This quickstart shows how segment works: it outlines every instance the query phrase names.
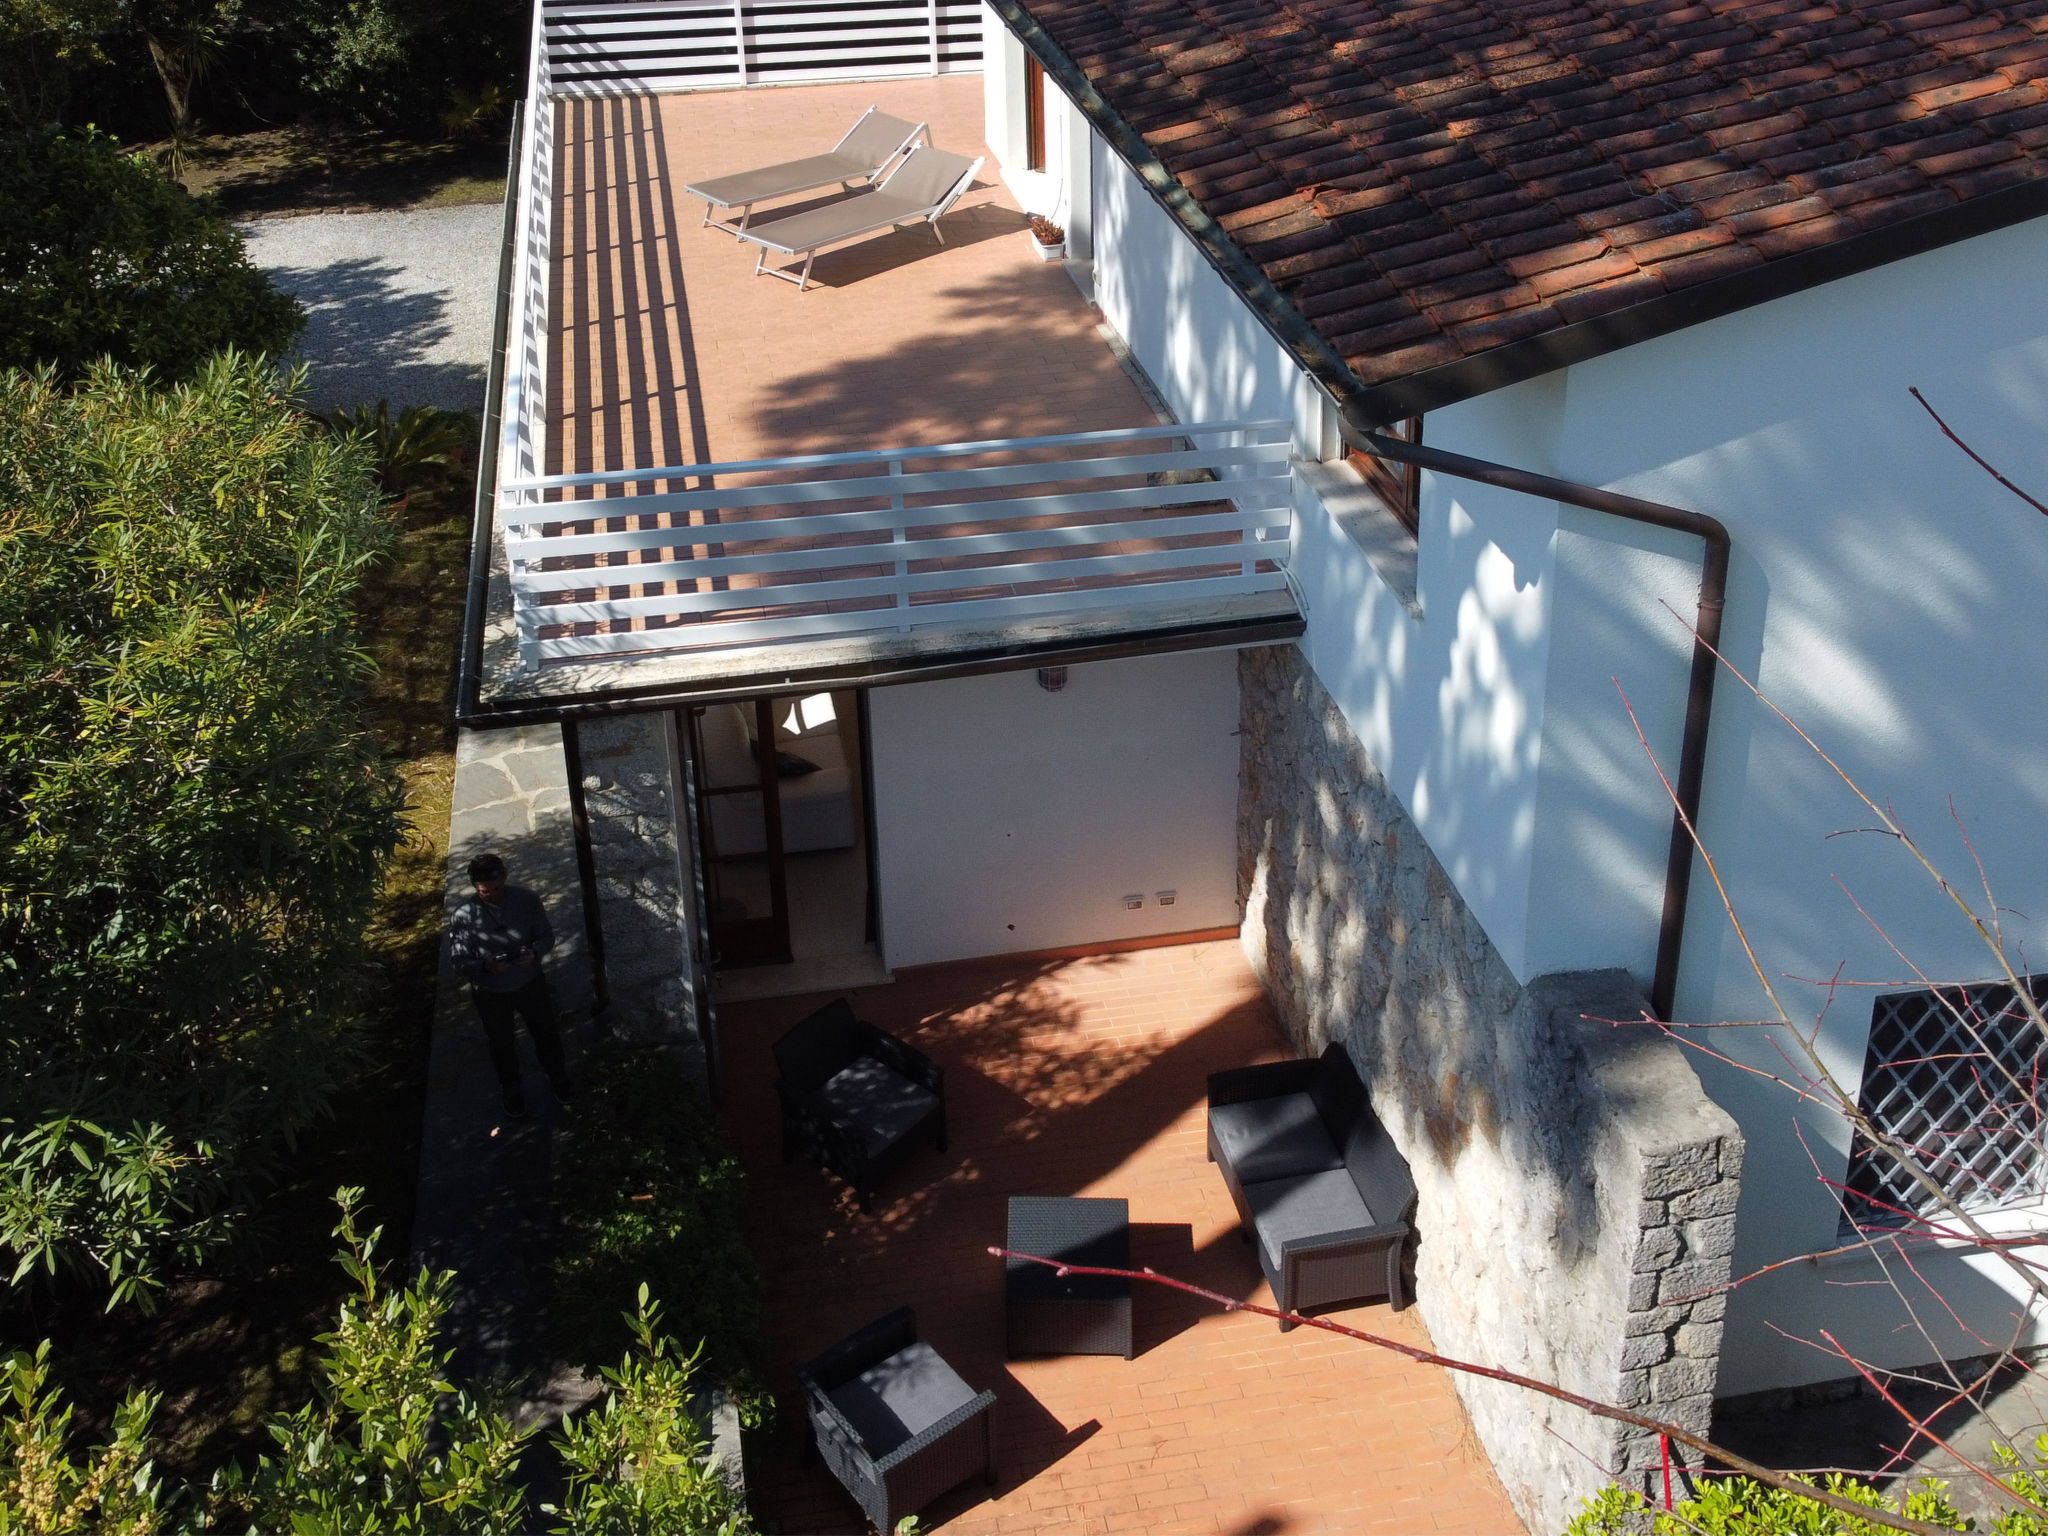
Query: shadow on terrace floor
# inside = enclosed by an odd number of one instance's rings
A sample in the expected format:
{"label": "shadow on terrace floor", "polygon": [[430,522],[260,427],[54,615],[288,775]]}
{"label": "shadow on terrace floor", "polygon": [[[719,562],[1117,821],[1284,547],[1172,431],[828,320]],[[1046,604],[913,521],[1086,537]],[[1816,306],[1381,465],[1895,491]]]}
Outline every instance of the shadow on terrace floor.
{"label": "shadow on terrace floor", "polygon": [[[782,372],[773,391],[760,392],[750,416],[750,437],[820,451],[848,445],[898,446],[1152,426],[1159,420],[1089,320],[1072,284],[1058,265],[1037,264],[934,282],[919,295],[916,311],[892,334]],[[846,284],[914,256],[945,257],[920,228],[821,256],[812,278]],[[955,217],[1000,235],[1016,215],[996,205],[981,205]],[[831,258],[845,258],[827,272]]]}
{"label": "shadow on terrace floor", "polygon": [[[873,1317],[909,1302],[928,1336],[972,1384],[997,1390],[1000,1480],[993,1492],[971,1484],[926,1511],[926,1524],[960,1532],[1149,1530],[1241,1535],[1425,1528],[1510,1532],[1518,1527],[1446,1381],[1397,1357],[1304,1329],[1282,1336],[1270,1320],[1226,1313],[1152,1287],[1137,1296],[1137,1357],[1004,1361],[1000,1263],[984,1250],[1001,1240],[1006,1197],[1016,1192],[1121,1195],[1131,1199],[1135,1261],[1240,1298],[1266,1294],[1203,1139],[1208,1072],[1285,1053],[1268,1008],[1235,943],[1222,942],[1063,961],[1021,958],[926,968],[853,996],[857,1012],[932,1054],[946,1068],[951,1150],[916,1160],[863,1218],[849,1193],[808,1161],[781,1163],[769,1044],[821,998],[751,1002],[722,1010],[729,1124],[753,1183],[752,1239],[765,1268],[781,1425],[750,1450],[749,1479],[763,1524],[786,1534],[856,1530],[859,1516],[829,1475],[799,1459],[804,1432],[793,1367]],[[1418,1344],[1426,1337],[1414,1310],[1395,1316],[1382,1304],[1353,1316]]]}

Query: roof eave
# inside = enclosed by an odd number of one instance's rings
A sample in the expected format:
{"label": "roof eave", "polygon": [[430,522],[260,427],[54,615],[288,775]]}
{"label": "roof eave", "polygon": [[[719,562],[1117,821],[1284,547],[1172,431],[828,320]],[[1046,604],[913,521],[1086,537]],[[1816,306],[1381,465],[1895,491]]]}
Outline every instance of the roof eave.
{"label": "roof eave", "polygon": [[1343,408],[1353,425],[1372,428],[1437,409],[1711,320],[2048,214],[2048,177],[2042,177],[1803,252],[1780,257],[1751,268],[1378,385],[1359,384]]}
{"label": "roof eave", "polygon": [[1750,307],[2048,214],[2048,176],[1990,192],[1943,209],[1818,247],[1406,376],[1369,385],[1179,181],[1019,0],[988,0],[989,6],[1067,95],[1265,327],[1357,428],[1376,428],[1472,398]]}

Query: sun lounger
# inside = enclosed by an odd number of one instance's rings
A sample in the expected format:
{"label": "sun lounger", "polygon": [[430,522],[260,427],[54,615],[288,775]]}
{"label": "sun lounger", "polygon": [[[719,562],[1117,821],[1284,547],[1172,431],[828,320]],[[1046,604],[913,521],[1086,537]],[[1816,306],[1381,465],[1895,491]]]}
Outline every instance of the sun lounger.
{"label": "sun lounger", "polygon": [[829,153],[686,185],[686,194],[705,199],[704,225],[712,224],[714,209],[740,209],[738,223],[720,221],[717,226],[738,235],[746,228],[753,205],[838,184],[851,191],[855,182],[872,183],[888,166],[919,143],[930,144],[927,124],[902,121],[871,107]]}
{"label": "sun lounger", "polygon": [[[923,147],[912,150],[876,187],[843,200],[738,232],[741,239],[761,246],[756,272],[789,280],[803,290],[817,252],[822,248],[925,219],[942,245],[938,221],[968,189],[984,161]],[[764,267],[769,253],[805,257],[801,275]]]}

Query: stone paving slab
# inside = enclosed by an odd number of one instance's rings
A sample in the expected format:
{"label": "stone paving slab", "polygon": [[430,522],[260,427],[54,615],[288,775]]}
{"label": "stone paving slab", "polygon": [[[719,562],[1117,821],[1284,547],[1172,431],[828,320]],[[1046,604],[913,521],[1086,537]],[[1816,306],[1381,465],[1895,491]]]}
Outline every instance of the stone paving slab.
{"label": "stone paving slab", "polygon": [[[444,947],[424,1112],[420,1181],[414,1225],[414,1263],[457,1271],[462,1282],[448,1328],[458,1376],[516,1377],[539,1366],[539,1284],[551,1239],[546,1204],[550,1152],[559,1111],[537,1069],[522,1027],[520,1043],[534,1116],[524,1123],[507,1122],[467,985],[450,971]],[[552,725],[491,732],[463,731],[458,739],[447,875],[447,912],[468,896],[467,863],[486,849],[505,857],[513,882],[534,888],[547,906],[557,939],[547,965],[563,1017],[564,1043],[573,1060],[591,1003],[590,979],[560,731]]]}

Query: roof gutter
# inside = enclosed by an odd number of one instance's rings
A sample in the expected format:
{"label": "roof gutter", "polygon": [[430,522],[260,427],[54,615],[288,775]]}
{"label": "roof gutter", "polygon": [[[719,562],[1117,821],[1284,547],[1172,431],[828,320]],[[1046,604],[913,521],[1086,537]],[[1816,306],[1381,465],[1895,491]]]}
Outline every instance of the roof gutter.
{"label": "roof gutter", "polygon": [[1694,631],[1695,637],[1686,701],[1655,968],[1650,995],[1653,1010],[1660,1019],[1672,1018],[1682,947],[1702,787],[1731,548],[1726,526],[1706,515],[1401,440],[1356,425],[1347,414],[1339,420],[1345,440],[1364,452],[1446,475],[1700,537],[1705,546]]}
{"label": "roof gutter", "polygon": [[494,313],[493,336],[487,369],[464,616],[459,651],[455,713],[459,725],[480,724],[483,637],[489,598],[490,566],[499,476],[499,446],[516,240],[516,207],[520,189],[525,115],[522,101],[513,110]]}

